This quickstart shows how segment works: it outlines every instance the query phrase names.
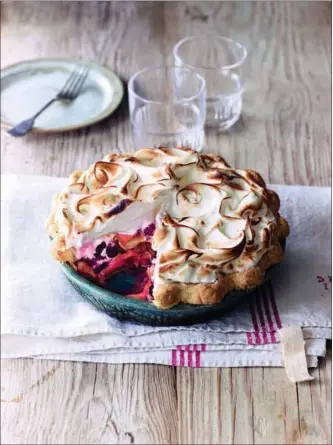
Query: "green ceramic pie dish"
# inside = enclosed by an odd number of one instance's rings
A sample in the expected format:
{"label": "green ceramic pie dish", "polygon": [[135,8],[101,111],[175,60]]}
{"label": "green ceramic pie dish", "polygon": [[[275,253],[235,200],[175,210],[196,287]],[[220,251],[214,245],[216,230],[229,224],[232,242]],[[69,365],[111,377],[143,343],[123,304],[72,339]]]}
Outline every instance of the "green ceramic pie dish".
{"label": "green ceramic pie dish", "polygon": [[[61,269],[71,284],[85,300],[101,311],[121,320],[129,320],[145,324],[157,326],[188,325],[198,323],[220,317],[227,312],[233,309],[238,305],[245,302],[253,291],[263,285],[267,280],[271,278],[276,267],[274,266],[267,270],[263,283],[255,288],[246,290],[233,291],[226,295],[220,303],[212,305],[197,305],[179,304],[170,309],[160,309],[151,303],[119,295],[109,290],[103,288],[76,273],[68,264],[64,263],[60,265]],[[283,249],[285,246],[285,242],[283,242]]]}

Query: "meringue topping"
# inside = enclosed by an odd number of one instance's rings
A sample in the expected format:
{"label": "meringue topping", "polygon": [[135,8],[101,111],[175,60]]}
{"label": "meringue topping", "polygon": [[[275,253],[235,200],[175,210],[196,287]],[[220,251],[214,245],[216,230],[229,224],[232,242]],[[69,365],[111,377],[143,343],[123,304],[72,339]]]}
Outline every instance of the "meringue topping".
{"label": "meringue topping", "polygon": [[200,154],[189,149],[177,148],[160,148],[156,149],[142,149],[134,153],[122,155],[110,154],[84,171],[77,171],[72,174],[67,190],[57,195],[54,200],[52,213],[48,222],[48,230],[51,236],[64,238],[67,247],[78,249],[87,242],[111,233],[133,233],[152,222],[156,223],[156,228],[151,247],[157,252],[154,273],[154,284],[170,281],[189,283],[212,283],[216,281],[217,275],[235,273],[256,265],[273,244],[279,209],[279,199],[275,193],[265,188],[265,183],[258,173],[251,170],[232,169],[219,155]]}

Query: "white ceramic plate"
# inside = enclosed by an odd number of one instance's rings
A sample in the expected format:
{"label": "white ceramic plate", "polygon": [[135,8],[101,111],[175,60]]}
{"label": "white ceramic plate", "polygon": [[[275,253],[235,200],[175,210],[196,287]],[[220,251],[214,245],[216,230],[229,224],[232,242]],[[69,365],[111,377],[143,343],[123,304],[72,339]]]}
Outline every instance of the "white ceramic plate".
{"label": "white ceramic plate", "polygon": [[36,119],[33,132],[42,132],[46,133],[68,131],[90,125],[103,119],[112,113],[118,106],[123,96],[123,85],[119,78],[112,72],[94,62],[75,59],[40,59],[36,60],[26,61],[1,69],[1,124],[9,128],[28,118],[32,117],[40,108],[59,92],[76,65],[83,62],[89,67],[90,71],[82,90],[76,100],[68,104],[60,101],[54,103]]}

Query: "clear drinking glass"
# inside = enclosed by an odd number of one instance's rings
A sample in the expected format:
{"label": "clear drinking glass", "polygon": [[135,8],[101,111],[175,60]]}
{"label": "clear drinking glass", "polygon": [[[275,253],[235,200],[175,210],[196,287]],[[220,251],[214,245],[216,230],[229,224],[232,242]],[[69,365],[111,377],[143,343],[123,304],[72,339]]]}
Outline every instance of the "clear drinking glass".
{"label": "clear drinking glass", "polygon": [[170,147],[184,146],[197,150],[202,150],[204,135],[205,109],[205,80],[191,68],[183,67],[155,67],[144,69],[133,76],[128,83],[130,116],[133,128],[135,144],[137,148],[157,147],[161,146]]}
{"label": "clear drinking glass", "polygon": [[201,75],[206,80],[206,125],[216,128],[223,131],[231,127],[239,118],[242,110],[243,78],[242,68],[247,55],[247,49],[240,44],[228,38],[220,36],[202,36],[185,38],[176,44],[173,51],[175,65],[181,67],[187,66],[193,69]]}

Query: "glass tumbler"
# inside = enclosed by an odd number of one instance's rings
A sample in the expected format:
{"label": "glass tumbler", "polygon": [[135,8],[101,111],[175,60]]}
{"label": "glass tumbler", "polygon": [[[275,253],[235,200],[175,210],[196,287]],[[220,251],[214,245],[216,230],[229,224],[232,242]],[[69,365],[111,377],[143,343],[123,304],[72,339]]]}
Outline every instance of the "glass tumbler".
{"label": "glass tumbler", "polygon": [[206,80],[206,125],[222,131],[231,127],[239,118],[242,110],[243,78],[242,68],[247,55],[247,49],[240,44],[228,38],[220,36],[202,36],[186,38],[177,43],[173,50],[174,61],[176,66],[182,67],[186,66],[192,68]]}
{"label": "glass tumbler", "polygon": [[154,67],[144,69],[133,76],[128,83],[130,116],[136,148],[161,147],[175,147],[179,146],[188,147],[198,151],[202,149],[204,137],[205,107],[205,79],[192,69],[187,67]]}

